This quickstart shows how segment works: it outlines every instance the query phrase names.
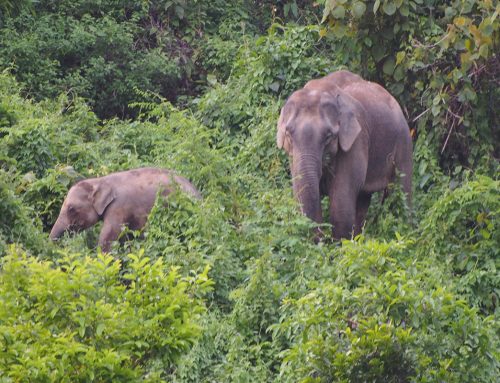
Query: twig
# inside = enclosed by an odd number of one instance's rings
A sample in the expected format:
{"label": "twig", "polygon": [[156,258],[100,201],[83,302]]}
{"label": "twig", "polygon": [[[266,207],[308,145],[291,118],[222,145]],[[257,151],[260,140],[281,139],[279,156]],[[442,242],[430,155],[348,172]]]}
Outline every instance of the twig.
{"label": "twig", "polygon": [[435,47],[437,46],[449,36],[450,32],[449,30],[442,38],[435,43],[434,44],[426,45],[425,45],[421,43],[417,40],[416,39],[412,39],[412,46],[416,48],[418,47],[426,49],[430,49]]}
{"label": "twig", "polygon": [[425,110],[412,120],[412,122],[414,122],[418,120],[420,118],[430,110],[430,108],[428,108]]}
{"label": "twig", "polygon": [[448,132],[447,138],[446,139],[444,143],[440,154],[442,155],[446,147],[452,132],[454,128],[457,124],[457,121],[461,121],[459,120],[463,118],[462,117],[454,113],[448,108],[447,111],[450,114],[454,117],[452,124]]}
{"label": "twig", "polygon": [[455,125],[456,120],[454,120],[451,127],[449,131],[446,139],[443,146],[440,154],[442,155],[447,145],[449,139],[451,135],[451,133]]}

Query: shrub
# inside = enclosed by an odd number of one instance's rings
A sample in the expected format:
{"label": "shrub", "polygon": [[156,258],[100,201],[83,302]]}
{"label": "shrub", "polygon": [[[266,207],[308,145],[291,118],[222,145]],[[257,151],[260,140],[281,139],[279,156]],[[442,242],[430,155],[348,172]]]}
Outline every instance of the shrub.
{"label": "shrub", "polygon": [[456,279],[457,291],[464,295],[471,305],[479,307],[487,313],[494,313],[498,307],[500,279],[498,274],[499,262],[499,250],[500,236],[498,232],[498,223],[500,211],[500,203],[498,197],[500,183],[486,176],[477,176],[453,190],[449,190],[437,200],[423,220],[421,226],[421,239],[420,244],[423,254],[432,254],[446,264],[452,278]]}
{"label": "shrub", "polygon": [[198,295],[207,291],[211,284],[204,273],[187,279],[181,278],[176,268],[167,271],[161,260],[152,261],[141,252],[128,255],[125,272],[121,272],[121,262],[108,255],[99,255],[95,258],[81,258],[76,255],[65,255],[57,263],[46,261],[37,261],[12,247],[3,261],[0,276],[0,331],[2,338],[3,350],[0,359],[0,377],[9,380],[78,381],[87,380],[110,381],[122,380],[133,381],[160,381],[166,371],[173,367],[176,361],[193,343],[201,332],[197,321],[204,308]]}
{"label": "shrub", "polygon": [[482,318],[476,309],[470,308],[444,285],[440,268],[431,266],[429,260],[415,260],[411,250],[411,242],[404,241],[385,243],[375,241],[345,242],[332,270],[331,280],[323,280],[316,287],[299,299],[290,299],[285,302],[280,323],[272,327],[279,334],[289,334],[293,345],[283,353],[284,361],[280,369],[285,381],[302,382],[355,381],[391,382],[416,381],[445,381],[449,382],[470,381],[491,382],[500,367],[495,356],[499,352],[493,317]]}
{"label": "shrub", "polygon": [[125,116],[129,114],[128,103],[141,99],[132,91],[135,87],[160,93],[175,99],[182,74],[179,64],[179,58],[159,48],[153,47],[144,47],[138,35],[143,31],[131,20],[119,20],[107,14],[93,16],[87,13],[76,16],[41,11],[40,15],[25,12],[17,18],[7,20],[0,36],[2,51],[0,62],[1,67],[13,66],[17,79],[25,85],[35,99],[53,98],[63,92],[75,92],[86,99],[101,118],[108,118],[116,115]]}
{"label": "shrub", "polygon": [[[306,80],[323,75],[338,67],[335,60],[329,60],[323,55],[317,55],[318,43],[316,38],[317,28],[313,27],[291,26],[283,26],[276,24],[269,29],[268,35],[262,36],[251,41],[240,48],[232,69],[232,73],[225,84],[217,84],[197,101],[197,114],[206,126],[228,131],[239,131],[242,127],[247,127],[252,118],[262,106],[268,105],[271,101],[273,96],[286,96],[305,84]],[[219,107],[225,105],[224,109]]]}
{"label": "shrub", "polygon": [[25,205],[20,197],[15,192],[15,184],[12,182],[13,174],[0,169],[0,257],[6,254],[7,250],[7,244],[14,243],[20,243],[28,249],[42,251],[42,248],[46,250],[44,242],[38,230],[37,224],[31,218],[31,210]]}
{"label": "shrub", "polygon": [[424,131],[433,137],[434,156],[439,157],[442,166],[451,173],[458,167],[483,166],[493,173],[496,161],[491,161],[490,154],[498,152],[498,136],[495,130],[495,108],[492,102],[499,97],[497,82],[490,80],[498,77],[498,57],[499,31],[498,6],[488,0],[456,0],[437,3],[432,0],[369,1],[365,2],[356,0],[334,1],[324,1],[324,20],[329,24],[319,33],[339,46],[350,61],[360,62],[365,76],[386,86],[407,107],[407,113],[419,132]]}

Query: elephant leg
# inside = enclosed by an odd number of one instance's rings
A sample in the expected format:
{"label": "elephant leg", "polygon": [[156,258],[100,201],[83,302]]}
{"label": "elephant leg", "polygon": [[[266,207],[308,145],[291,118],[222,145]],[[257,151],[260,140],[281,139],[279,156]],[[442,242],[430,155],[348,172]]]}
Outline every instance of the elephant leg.
{"label": "elephant leg", "polygon": [[356,227],[355,225],[354,235],[358,235],[361,232],[364,225],[367,213],[370,204],[372,193],[360,193],[357,198],[356,211]]}
{"label": "elephant leg", "polygon": [[101,230],[98,243],[100,247],[102,252],[108,253],[111,247],[111,243],[116,240],[117,240],[121,232],[121,226],[115,223],[107,222],[105,221]]}
{"label": "elephant leg", "polygon": [[351,238],[355,229],[356,221],[356,203],[355,199],[348,195],[337,193],[338,194],[330,198],[330,222],[333,227],[333,235],[334,239],[339,240],[343,238]]}

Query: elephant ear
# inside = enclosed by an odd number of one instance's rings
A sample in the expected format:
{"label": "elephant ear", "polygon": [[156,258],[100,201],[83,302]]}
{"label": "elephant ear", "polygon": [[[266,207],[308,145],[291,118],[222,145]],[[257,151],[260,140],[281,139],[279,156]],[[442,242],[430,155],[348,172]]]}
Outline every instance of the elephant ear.
{"label": "elephant ear", "polygon": [[286,133],[287,127],[295,116],[294,106],[292,102],[287,102],[281,110],[281,111],[277,126],[277,145],[279,149],[284,148],[288,152],[290,149],[290,143],[288,138],[287,140]]}
{"label": "elephant ear", "polygon": [[325,92],[321,93],[320,104],[320,114],[322,118],[327,124],[330,130],[335,136],[338,134],[339,124],[339,114],[338,105],[335,96],[330,92]]}
{"label": "elephant ear", "polygon": [[338,93],[336,101],[340,115],[339,142],[341,149],[345,152],[349,151],[362,129],[357,116],[355,103],[350,98],[350,97],[342,93]]}
{"label": "elephant ear", "polygon": [[116,198],[115,192],[113,188],[109,183],[105,181],[101,181],[95,185],[91,197],[92,205],[100,217],[103,214],[108,205]]}

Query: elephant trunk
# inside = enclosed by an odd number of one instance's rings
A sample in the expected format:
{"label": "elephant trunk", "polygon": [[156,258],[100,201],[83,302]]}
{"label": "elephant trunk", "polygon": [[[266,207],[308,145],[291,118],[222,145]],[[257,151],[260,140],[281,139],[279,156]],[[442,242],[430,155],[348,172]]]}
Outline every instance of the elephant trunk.
{"label": "elephant trunk", "polygon": [[55,223],[50,233],[50,239],[54,241],[60,238],[68,228],[69,226],[68,221],[67,223],[65,219],[59,217]]}
{"label": "elephant trunk", "polygon": [[302,211],[306,216],[318,223],[322,222],[321,200],[320,195],[321,163],[320,159],[316,155],[310,154],[299,154],[294,156],[292,172],[293,178],[293,189],[295,198],[300,202]]}

